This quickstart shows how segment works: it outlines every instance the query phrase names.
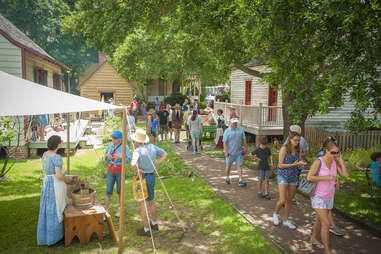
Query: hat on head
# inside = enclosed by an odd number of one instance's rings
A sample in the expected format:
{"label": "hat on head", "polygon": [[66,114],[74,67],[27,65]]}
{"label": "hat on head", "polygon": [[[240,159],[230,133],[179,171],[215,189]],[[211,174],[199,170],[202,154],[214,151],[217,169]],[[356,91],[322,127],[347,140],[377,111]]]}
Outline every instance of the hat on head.
{"label": "hat on head", "polygon": [[122,132],[119,131],[115,131],[110,135],[114,138],[118,138],[119,139],[120,137],[120,140],[123,136]]}
{"label": "hat on head", "polygon": [[136,129],[135,133],[131,136],[132,140],[133,140],[139,143],[147,143],[149,142],[149,138],[146,134],[146,131],[142,129]]}
{"label": "hat on head", "polygon": [[162,106],[160,107],[161,111],[164,111],[166,109],[164,108],[166,107]]}
{"label": "hat on head", "polygon": [[231,120],[230,118],[230,123],[238,123],[239,122],[238,118],[232,118]]}
{"label": "hat on head", "polygon": [[177,103],[176,105],[175,103],[175,106],[176,108],[181,106]]}
{"label": "hat on head", "polygon": [[300,135],[302,132],[301,127],[298,125],[291,125],[289,129],[290,129],[291,132],[294,132]]}

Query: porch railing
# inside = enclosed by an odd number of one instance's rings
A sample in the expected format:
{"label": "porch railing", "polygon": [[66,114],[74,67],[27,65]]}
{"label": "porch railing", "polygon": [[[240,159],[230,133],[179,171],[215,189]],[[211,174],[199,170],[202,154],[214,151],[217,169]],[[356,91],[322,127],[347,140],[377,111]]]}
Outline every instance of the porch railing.
{"label": "porch railing", "polygon": [[230,120],[231,111],[233,107],[238,114],[241,125],[245,127],[252,127],[260,129],[269,128],[283,128],[283,123],[282,106],[268,106],[261,103],[258,106],[254,105],[232,104],[234,103],[221,102],[217,101],[214,105],[214,113],[217,114],[217,110],[221,108],[224,112],[225,119]]}

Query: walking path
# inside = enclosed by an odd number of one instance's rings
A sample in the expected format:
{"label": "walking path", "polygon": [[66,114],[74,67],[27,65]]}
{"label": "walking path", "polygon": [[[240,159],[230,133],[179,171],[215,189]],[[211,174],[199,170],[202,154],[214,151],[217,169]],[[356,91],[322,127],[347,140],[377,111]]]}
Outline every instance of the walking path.
{"label": "walking path", "polygon": [[[256,171],[244,168],[244,178],[247,182],[247,187],[238,187],[238,177],[234,165],[232,169],[232,182],[229,186],[225,182],[225,163],[223,159],[215,159],[203,154],[195,156],[186,150],[185,142],[178,144],[173,144],[173,149],[184,161],[188,165],[198,170],[201,177],[220,195],[226,200],[255,226],[264,232],[264,236],[285,250],[291,250],[295,253],[325,253],[310,244],[310,238],[315,215],[308,199],[299,194],[296,197],[298,204],[292,207],[290,220],[297,225],[297,230],[291,230],[282,226],[274,226],[272,220],[273,210],[278,199],[278,194],[276,182],[270,182],[270,192],[272,200],[266,200],[257,197],[257,182]],[[333,253],[338,254],[380,253],[381,247],[381,239],[377,236],[369,232],[339,215],[334,214],[335,223],[346,232],[344,237],[335,236],[331,234],[330,239]],[[283,215],[283,208],[279,214]]]}

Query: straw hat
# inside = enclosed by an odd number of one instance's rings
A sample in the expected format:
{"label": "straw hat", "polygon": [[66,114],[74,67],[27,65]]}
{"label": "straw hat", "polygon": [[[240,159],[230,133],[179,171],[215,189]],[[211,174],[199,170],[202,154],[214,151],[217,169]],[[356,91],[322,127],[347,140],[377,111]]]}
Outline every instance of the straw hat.
{"label": "straw hat", "polygon": [[146,131],[142,129],[136,129],[135,133],[131,135],[132,140],[133,140],[139,143],[148,143],[149,141],[149,137],[146,135]]}
{"label": "straw hat", "polygon": [[181,106],[178,104],[179,103],[175,104],[175,108],[179,108]]}
{"label": "straw hat", "polygon": [[302,132],[301,127],[298,125],[291,125],[290,127],[290,131],[293,132],[294,132],[300,135]]}

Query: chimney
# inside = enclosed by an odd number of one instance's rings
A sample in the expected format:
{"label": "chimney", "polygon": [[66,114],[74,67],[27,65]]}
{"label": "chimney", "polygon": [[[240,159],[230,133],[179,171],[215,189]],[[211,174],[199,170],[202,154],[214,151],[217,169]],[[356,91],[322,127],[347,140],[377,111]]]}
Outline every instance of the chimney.
{"label": "chimney", "polygon": [[102,52],[98,52],[98,63],[101,64],[105,61],[107,60],[107,54]]}

